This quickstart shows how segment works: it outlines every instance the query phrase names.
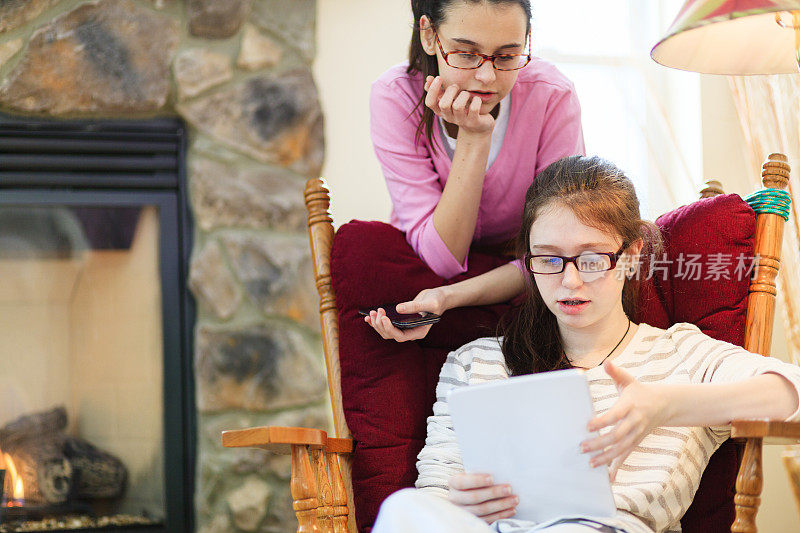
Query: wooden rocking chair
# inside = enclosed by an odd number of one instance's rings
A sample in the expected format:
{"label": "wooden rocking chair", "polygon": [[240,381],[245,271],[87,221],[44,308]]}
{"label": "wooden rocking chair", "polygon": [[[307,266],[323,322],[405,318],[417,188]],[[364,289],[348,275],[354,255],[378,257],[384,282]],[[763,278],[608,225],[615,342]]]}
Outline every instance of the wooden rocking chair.
{"label": "wooden rocking chair", "polygon": [[[356,533],[350,474],[350,455],[353,449],[353,442],[345,420],[341,396],[337,307],[332,289],[329,261],[334,232],[329,211],[329,192],[321,179],[313,179],[308,182],[305,192],[309,232],[317,286],[320,296],[320,312],[329,389],[336,437],[329,437],[326,432],[318,429],[279,427],[260,427],[222,432],[222,442],[225,447],[253,447],[284,454],[291,454],[291,492],[300,532]],[[770,351],[776,291],[775,281],[780,265],[780,257],[784,219],[775,213],[758,213],[756,221],[755,253],[758,260],[751,279],[747,304],[744,349],[769,357]],[[792,442],[800,438],[800,424],[765,420],[741,420],[732,422],[732,438],[745,446],[737,479],[735,500],[736,516],[731,532],[756,533],[755,519],[762,489],[762,444],[766,437],[773,443]],[[762,181],[765,188],[785,189],[788,181],[789,167],[786,156],[773,153],[763,165]],[[701,191],[701,197],[715,196],[723,192],[718,183]]]}

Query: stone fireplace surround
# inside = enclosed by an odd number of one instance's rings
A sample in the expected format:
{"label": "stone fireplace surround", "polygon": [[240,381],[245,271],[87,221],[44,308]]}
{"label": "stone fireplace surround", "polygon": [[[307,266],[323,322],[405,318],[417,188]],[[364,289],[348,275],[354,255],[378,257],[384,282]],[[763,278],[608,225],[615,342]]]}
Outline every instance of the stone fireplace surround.
{"label": "stone fireplace surround", "polygon": [[218,433],[223,429],[257,425],[327,425],[324,376],[302,196],[305,179],[318,175],[323,159],[322,116],[309,66],[314,56],[315,0],[8,0],[0,5],[0,112],[22,117],[72,119],[144,118],[179,115],[189,124],[188,181],[195,232],[189,283],[198,305],[194,342],[195,405],[197,421],[195,479],[184,481],[194,489],[194,530],[205,533],[235,531],[292,531],[295,526],[288,483],[289,459],[246,450],[222,449]]}

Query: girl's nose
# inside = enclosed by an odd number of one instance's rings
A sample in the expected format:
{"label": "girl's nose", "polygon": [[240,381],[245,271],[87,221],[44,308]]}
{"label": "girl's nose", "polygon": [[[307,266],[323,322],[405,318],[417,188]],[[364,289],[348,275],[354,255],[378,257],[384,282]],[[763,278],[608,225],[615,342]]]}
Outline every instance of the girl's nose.
{"label": "girl's nose", "polygon": [[583,280],[580,275],[580,273],[574,263],[571,262],[566,265],[564,270],[562,273],[562,286],[572,289],[580,286],[583,284]]}
{"label": "girl's nose", "polygon": [[496,76],[494,67],[492,62],[487,60],[476,70],[475,78],[480,81],[484,83],[489,83],[495,80]]}

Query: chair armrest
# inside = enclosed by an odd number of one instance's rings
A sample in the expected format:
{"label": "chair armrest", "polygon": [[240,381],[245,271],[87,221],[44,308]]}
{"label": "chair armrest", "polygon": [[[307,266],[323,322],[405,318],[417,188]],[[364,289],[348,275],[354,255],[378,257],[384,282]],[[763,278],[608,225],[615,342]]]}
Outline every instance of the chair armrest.
{"label": "chair armrest", "polygon": [[353,453],[353,440],[329,437],[325,431],[317,429],[290,427],[264,426],[237,430],[222,431],[222,444],[226,447],[254,447],[282,454],[291,454],[291,445],[301,445],[322,448],[331,453]]}
{"label": "chair armrest", "polygon": [[768,444],[792,442],[800,439],[800,422],[793,422],[777,421],[765,419],[753,419],[749,420],[736,420],[731,423],[731,438],[762,438],[769,439]]}
{"label": "chair armrest", "polygon": [[731,438],[743,440],[744,444],[742,459],[738,472],[736,483],[736,494],[734,499],[736,511],[736,517],[730,531],[753,533],[757,531],[755,521],[763,485],[762,444],[777,444],[797,442],[800,438],[800,423],[779,421],[764,419],[751,419],[749,420],[734,420],[731,424]]}
{"label": "chair armrest", "polygon": [[290,485],[295,513],[300,527],[297,531],[347,531],[348,520],[352,521],[348,504],[348,495],[352,498],[349,485],[345,485],[342,468],[349,477],[349,458],[342,456],[353,452],[353,439],[329,438],[325,431],[312,428],[263,426],[222,432],[222,442],[224,447],[253,447],[291,456],[291,480]]}

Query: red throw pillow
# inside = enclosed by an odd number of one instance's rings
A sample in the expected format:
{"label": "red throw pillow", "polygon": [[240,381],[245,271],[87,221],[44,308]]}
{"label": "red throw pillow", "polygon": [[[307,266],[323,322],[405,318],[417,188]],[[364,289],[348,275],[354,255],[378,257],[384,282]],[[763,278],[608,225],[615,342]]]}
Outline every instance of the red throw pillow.
{"label": "red throw pillow", "polygon": [[510,260],[473,252],[468,257],[469,272],[449,280],[439,277],[422,262],[407,243],[404,234],[390,225],[378,222],[353,221],[340,227],[336,233],[331,252],[332,283],[339,313],[339,348],[343,405],[348,426],[355,441],[352,474],[357,525],[360,531],[367,531],[374,521],[381,503],[392,492],[413,485],[417,476],[416,457],[425,442],[427,417],[431,414],[440,370],[447,353],[479,337],[494,335],[497,322],[510,306],[504,305],[449,310],[422,341],[401,343],[383,340],[356,312],[360,308],[410,300],[423,289],[454,282],[483,273]]}
{"label": "red throw pillow", "polygon": [[[743,345],[746,308],[749,285],[749,272],[754,256],[755,218],[753,210],[738,195],[730,194],[701,200],[664,214],[656,220],[664,238],[665,253],[655,264],[652,277],[643,282],[640,297],[639,320],[660,328],[667,328],[674,323],[687,322],[695,324],[705,333],[714,338],[739,345]],[[681,521],[683,533],[728,533],[734,518],[735,481],[740,460],[738,448],[728,440],[713,456],[703,475],[700,486],[691,506]]]}

